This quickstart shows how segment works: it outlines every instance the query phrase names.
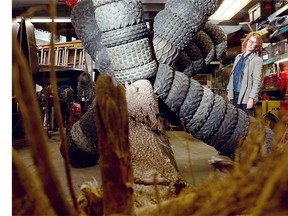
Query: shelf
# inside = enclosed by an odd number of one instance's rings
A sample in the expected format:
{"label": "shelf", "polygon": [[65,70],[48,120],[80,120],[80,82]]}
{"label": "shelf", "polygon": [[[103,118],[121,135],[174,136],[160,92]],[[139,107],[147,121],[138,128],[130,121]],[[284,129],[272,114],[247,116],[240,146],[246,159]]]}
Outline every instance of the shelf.
{"label": "shelf", "polygon": [[274,91],[281,92],[285,92],[286,89],[276,88],[270,88],[268,89],[261,89],[261,92],[276,92]]}
{"label": "shelf", "polygon": [[283,59],[288,58],[288,52],[286,53],[285,53],[281,55],[276,56],[263,61],[263,65],[265,65],[273,63],[276,61]]}
{"label": "shelf", "polygon": [[[271,33],[271,31],[275,30],[269,37],[266,38],[270,40],[288,31],[288,27],[287,25],[282,27],[279,29],[278,30],[274,27],[271,29],[272,28],[268,26],[271,24],[267,24],[269,25],[267,26],[262,29],[256,32],[258,32],[262,37],[268,36],[269,33]],[[278,10],[274,12],[274,13],[267,17],[267,20],[271,21],[273,20],[280,15],[285,15],[288,10],[288,4],[287,4]]]}
{"label": "shelf", "polygon": [[285,26],[281,28],[278,30],[277,30],[270,35],[269,38],[270,39],[274,38],[275,37],[280,35],[281,34],[286,33],[284,32],[288,31],[288,25],[286,26]]}
{"label": "shelf", "polygon": [[270,20],[276,17],[281,14],[287,10],[288,10],[288,4],[286,4],[286,5],[276,11],[267,18]]}
{"label": "shelf", "polygon": [[[72,68],[55,68],[55,69],[57,80],[58,85],[65,83],[70,85],[74,88],[76,89],[77,87],[77,80],[80,75],[80,74],[84,72],[84,70]],[[43,66],[42,68],[41,66],[38,72],[33,74],[33,78],[35,83],[43,87],[44,86],[50,85],[50,68],[48,67]]]}

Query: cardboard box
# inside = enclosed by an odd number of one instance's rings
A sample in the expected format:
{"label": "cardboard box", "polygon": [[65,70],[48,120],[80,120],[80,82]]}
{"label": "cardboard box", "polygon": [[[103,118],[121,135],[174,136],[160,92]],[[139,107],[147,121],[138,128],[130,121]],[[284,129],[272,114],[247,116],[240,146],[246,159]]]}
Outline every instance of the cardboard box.
{"label": "cardboard box", "polygon": [[284,53],[288,52],[288,46],[287,39],[280,41],[277,43],[277,54],[280,55],[284,54]]}
{"label": "cardboard box", "polygon": [[272,5],[270,1],[263,1],[263,0],[261,1],[252,7],[248,10],[249,17],[249,21],[252,22],[254,22],[265,17],[267,17],[272,14]]}

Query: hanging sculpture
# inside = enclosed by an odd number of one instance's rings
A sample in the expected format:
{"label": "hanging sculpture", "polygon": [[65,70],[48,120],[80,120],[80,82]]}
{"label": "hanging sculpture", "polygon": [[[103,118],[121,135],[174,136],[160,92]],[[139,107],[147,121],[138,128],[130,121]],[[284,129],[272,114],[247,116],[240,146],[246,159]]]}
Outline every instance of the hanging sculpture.
{"label": "hanging sculpture", "polygon": [[[223,98],[215,94],[208,88],[200,85],[198,81],[193,79],[193,74],[200,72],[196,65],[201,59],[202,63],[198,68],[203,67],[208,64],[215,58],[219,59],[224,52],[227,45],[223,31],[216,25],[207,22],[208,18],[216,9],[218,5],[216,0],[208,0],[204,3],[196,0],[186,0],[181,2],[170,0],[166,2],[165,8],[156,15],[153,27],[153,39],[149,37],[149,30],[144,22],[142,3],[136,0],[130,1],[126,0],[92,1],[93,8],[90,0],[82,0],[72,9],[71,16],[76,33],[85,38],[84,32],[97,32],[97,39],[92,42],[104,45],[101,49],[89,53],[93,59],[99,59],[104,53],[100,50],[104,49],[110,62],[103,74],[109,73],[118,84],[132,83],[141,79],[147,79],[151,81],[156,95],[183,124],[187,132],[210,145],[222,154],[233,157],[236,147],[245,141],[251,119],[247,114],[231,105]],[[69,143],[73,156],[71,160],[76,160],[80,163],[88,163],[79,158],[75,149],[82,155],[85,151],[89,156],[97,147],[96,137],[86,140],[84,145],[81,139],[83,133],[83,140],[87,135],[96,136],[92,121],[93,109],[88,112],[89,117],[84,116],[75,127],[81,126],[69,135]],[[271,141],[274,133],[266,127],[263,132],[266,136],[266,144],[267,150],[271,149]],[[90,25],[82,25],[85,20],[93,20],[93,30]],[[188,59],[188,65],[184,62],[182,52]],[[200,56],[194,60],[192,55]],[[167,115],[164,111],[163,115],[169,119]],[[178,71],[179,65],[183,70]],[[95,16],[91,11],[95,10]],[[85,12],[90,9],[90,13]],[[90,165],[95,164],[96,160]]]}
{"label": "hanging sculpture", "polygon": [[[87,52],[97,61],[103,58],[103,52],[106,57],[106,69],[98,65],[100,73],[110,75],[116,83],[126,85],[126,97],[129,114],[129,134],[132,159],[132,166],[135,174],[142,173],[139,177],[134,177],[136,182],[144,182],[148,179],[152,179],[155,172],[170,185],[180,181],[185,184],[179,175],[173,154],[169,151],[162,149],[165,145],[170,148],[169,140],[160,138],[165,134],[163,129],[155,133],[158,129],[151,126],[151,115],[155,120],[160,110],[168,120],[171,113],[181,122],[187,132],[215,148],[219,153],[234,158],[236,149],[244,142],[248,132],[250,123],[255,120],[241,110],[236,108],[220,96],[213,93],[209,88],[201,86],[199,82],[193,79],[193,74],[197,74],[200,68],[209,64],[213,59],[221,57],[227,46],[225,35],[217,25],[207,23],[208,17],[217,9],[217,1],[213,0],[203,3],[199,1],[187,0],[181,2],[172,0],[167,1],[164,9],[156,15],[153,27],[153,38],[149,37],[151,35],[143,19],[143,10],[141,2],[137,0],[92,0],[82,0],[71,10],[71,17],[76,33],[84,40],[83,47],[87,46]],[[75,167],[83,167],[95,165],[99,159],[98,139],[96,131],[95,107],[95,103],[74,126],[68,136],[68,150],[70,154],[70,162]],[[147,87],[139,93],[129,94],[131,86],[144,79],[154,88],[154,93]],[[265,152],[270,151],[273,139],[273,132],[268,128],[263,126],[260,130],[264,134]],[[168,108],[169,113],[155,108],[156,102],[148,103],[147,98],[155,97]],[[175,173],[165,174],[164,170],[174,170],[161,163],[154,167],[159,161],[164,161],[165,156],[169,158],[170,163],[176,168]],[[158,158],[143,154],[145,152],[149,152],[154,144],[157,149]],[[191,61],[186,64],[182,61],[182,71],[178,71],[181,60],[182,52]],[[97,38],[90,44],[85,42],[87,35],[94,34],[88,37]],[[133,122],[138,118],[143,119],[140,125],[147,125],[148,129]],[[140,94],[142,99],[135,103],[136,97]],[[133,103],[134,110],[129,109],[129,103]],[[132,149],[143,149],[142,154]],[[92,44],[100,49],[90,49]],[[163,124],[159,122],[152,125],[157,126]],[[200,59],[203,64],[197,66]],[[145,205],[139,201],[139,206]],[[153,139],[146,139],[151,135]],[[146,164],[145,168],[141,168],[143,164]],[[184,69],[191,67],[189,71]],[[137,87],[141,90],[141,84]],[[173,180],[168,176],[174,176]],[[139,155],[145,158],[140,159]],[[88,25],[83,25],[87,21]],[[134,138],[137,133],[137,139]],[[162,154],[164,158],[160,159]]]}
{"label": "hanging sculpture", "polygon": [[[251,212],[259,215],[264,208],[271,211],[274,207],[287,212],[280,201],[287,190],[287,178],[281,178],[276,173],[286,173],[288,164],[284,161],[275,174],[275,181],[284,189],[276,194],[268,193],[263,195],[261,186],[270,189],[265,183],[270,180],[271,175],[267,173],[275,168],[270,163],[266,163],[253,173],[247,170],[257,161],[271,152],[274,133],[259,121],[233,106],[223,98],[193,79],[193,75],[197,73],[214,58],[220,58],[227,45],[222,32],[217,26],[207,23],[208,18],[218,7],[218,0],[187,0],[183,1],[167,0],[164,9],[155,16],[153,36],[144,22],[142,3],[137,0],[81,0],[73,7],[71,13],[71,21],[86,50],[97,64],[98,69],[102,75],[96,83],[95,100],[82,117],[73,126],[67,137],[67,149],[69,157],[65,156],[65,142],[61,147],[62,155],[75,167],[94,166],[105,152],[105,147],[112,147],[112,157],[117,163],[109,165],[115,166],[120,179],[108,179],[116,173],[105,173],[105,167],[102,167],[103,179],[106,174],[106,180],[114,180],[114,186],[120,186],[117,190],[126,193],[123,200],[113,201],[113,193],[103,195],[96,183],[85,183],[82,187],[83,193],[78,200],[81,210],[77,209],[77,205],[73,199],[76,212],[94,215],[113,214],[158,215],[195,214],[204,215],[219,214],[230,215]],[[220,153],[235,159],[235,173],[219,184],[209,185],[209,182],[198,190],[189,186],[179,172],[163,123],[163,118],[169,119],[172,113],[187,132],[215,148]],[[75,215],[74,208],[69,211],[66,203],[62,209],[56,202],[48,203],[43,199],[51,213]],[[230,183],[242,186],[243,196],[237,196],[236,185],[229,197],[224,195],[225,191],[231,189]],[[262,175],[261,180],[254,189],[244,186],[258,179]],[[273,158],[285,158],[285,150],[274,153]],[[269,196],[275,198],[275,202],[262,206]],[[252,135],[258,133],[255,145],[250,145]],[[251,153],[250,160],[240,160],[242,155]],[[228,208],[224,203],[226,199],[228,203],[239,203]],[[159,109],[159,103],[164,104],[168,111]],[[123,124],[123,128],[117,128],[119,122]],[[260,204],[257,208],[253,207],[256,201]],[[58,193],[57,200],[64,200]],[[109,187],[103,187],[107,194]],[[48,199],[52,199],[53,195],[49,193]],[[109,204],[114,204],[113,208],[108,208]],[[218,191],[215,196],[212,191]],[[200,207],[207,204],[205,209]],[[215,205],[222,201],[222,205]],[[211,204],[215,206],[209,210]],[[200,40],[205,37],[205,42]],[[245,178],[239,177],[245,174]]]}

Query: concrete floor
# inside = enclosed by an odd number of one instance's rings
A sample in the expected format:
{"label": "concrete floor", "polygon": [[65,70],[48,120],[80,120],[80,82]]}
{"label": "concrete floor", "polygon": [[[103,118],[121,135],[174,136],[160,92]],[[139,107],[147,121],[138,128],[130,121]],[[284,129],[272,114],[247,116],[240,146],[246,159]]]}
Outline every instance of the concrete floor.
{"label": "concrete floor", "polygon": [[[168,131],[167,134],[169,138],[179,170],[189,184],[199,185],[203,181],[211,174],[216,172],[215,168],[207,161],[213,156],[217,156],[218,154],[216,150],[208,145],[194,138],[190,134],[180,131]],[[68,190],[66,181],[66,177],[64,169],[64,162],[59,151],[60,139],[58,133],[53,133],[49,141],[49,147],[52,160],[55,166],[56,173],[61,181],[64,192],[68,195]],[[71,168],[72,179],[74,190],[77,196],[80,192],[80,188],[81,184],[94,178],[101,184],[100,165],[87,168]],[[29,146],[18,150],[17,151],[32,174],[36,173],[30,154]]]}

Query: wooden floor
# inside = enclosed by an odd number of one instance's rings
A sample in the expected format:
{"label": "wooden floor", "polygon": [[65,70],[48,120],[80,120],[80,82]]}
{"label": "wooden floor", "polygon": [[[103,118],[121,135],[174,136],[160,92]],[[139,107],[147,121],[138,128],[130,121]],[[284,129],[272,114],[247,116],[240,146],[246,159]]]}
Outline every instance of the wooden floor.
{"label": "wooden floor", "polygon": [[[211,174],[216,172],[214,168],[208,161],[212,156],[216,156],[218,155],[214,148],[194,138],[190,134],[180,131],[168,131],[167,133],[171,144],[178,167],[180,171],[188,183],[198,185],[206,179]],[[66,177],[64,167],[64,162],[59,150],[60,140],[58,132],[51,134],[51,138],[49,140],[49,145],[50,155],[55,167],[56,172],[61,182],[64,191],[68,196],[68,191]],[[95,179],[101,184],[101,178],[99,165],[87,168],[71,168],[72,180],[75,194],[80,194],[80,187],[83,182]],[[30,154],[29,146],[22,148],[17,150],[17,151],[32,174],[36,173]]]}

